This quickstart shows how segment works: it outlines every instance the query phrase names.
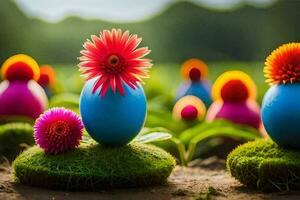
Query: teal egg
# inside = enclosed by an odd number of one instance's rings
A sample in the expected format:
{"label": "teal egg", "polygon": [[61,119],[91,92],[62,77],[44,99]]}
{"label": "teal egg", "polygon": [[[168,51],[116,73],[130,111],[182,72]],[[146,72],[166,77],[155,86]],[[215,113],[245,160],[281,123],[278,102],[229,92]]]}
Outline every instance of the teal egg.
{"label": "teal egg", "polygon": [[86,82],[83,88],[80,99],[80,111],[85,128],[91,137],[98,142],[103,144],[116,146],[128,144],[140,131],[143,127],[146,116],[146,97],[142,86],[139,84],[136,89],[133,89],[125,84],[124,83],[125,95],[124,97],[117,91],[115,94],[110,88],[104,97],[102,97],[99,89],[93,94],[92,91],[95,82],[95,78]]}
{"label": "teal egg", "polygon": [[263,100],[261,114],[262,112],[262,120],[265,128],[270,137],[278,144],[285,147],[290,147],[300,149],[300,87],[300,83],[295,83],[291,84],[280,84],[271,86],[265,95]]}

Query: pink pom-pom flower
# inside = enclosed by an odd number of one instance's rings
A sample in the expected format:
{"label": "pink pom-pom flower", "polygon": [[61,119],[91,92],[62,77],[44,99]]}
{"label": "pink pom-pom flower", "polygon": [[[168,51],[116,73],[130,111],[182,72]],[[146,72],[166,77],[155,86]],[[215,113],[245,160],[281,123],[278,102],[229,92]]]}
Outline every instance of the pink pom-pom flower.
{"label": "pink pom-pom flower", "polygon": [[80,118],[77,114],[70,110],[63,108],[52,108],[41,115],[36,121],[34,128],[34,137],[37,144],[49,154],[57,154],[65,152],[73,149],[77,147],[80,143],[82,136],[84,126]]}

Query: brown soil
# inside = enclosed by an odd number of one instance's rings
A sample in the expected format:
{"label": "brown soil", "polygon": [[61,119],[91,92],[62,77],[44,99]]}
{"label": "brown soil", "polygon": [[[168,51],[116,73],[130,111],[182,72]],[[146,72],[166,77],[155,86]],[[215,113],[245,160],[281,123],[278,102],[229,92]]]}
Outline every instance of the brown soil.
{"label": "brown soil", "polygon": [[[144,200],[151,199],[198,199],[226,199],[235,200],[252,199],[293,200],[300,199],[300,192],[296,192],[265,194],[254,190],[248,189],[239,184],[236,180],[229,176],[224,167],[224,162],[214,158],[212,158],[199,162],[199,160],[190,164],[190,167],[176,167],[169,179],[167,184],[163,186],[135,189],[123,189],[94,192],[71,192],[48,190],[15,184],[12,179],[11,168],[8,163],[0,165],[0,200],[21,200],[25,199],[36,200],[74,200],[85,199],[89,200],[100,199],[140,199]],[[213,195],[207,196],[208,188],[213,188],[217,190]]]}

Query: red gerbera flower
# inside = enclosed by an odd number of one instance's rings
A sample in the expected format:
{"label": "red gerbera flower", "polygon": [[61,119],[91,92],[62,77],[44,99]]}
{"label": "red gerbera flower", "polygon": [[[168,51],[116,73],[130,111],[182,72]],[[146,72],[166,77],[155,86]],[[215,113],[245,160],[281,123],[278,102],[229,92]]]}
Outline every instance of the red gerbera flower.
{"label": "red gerbera flower", "polygon": [[83,55],[79,58],[80,62],[79,67],[86,80],[89,80],[93,78],[97,78],[92,91],[94,94],[100,87],[100,93],[104,97],[109,87],[110,87],[114,93],[118,90],[123,97],[125,93],[123,85],[124,83],[134,89],[137,87],[138,82],[142,82],[142,79],[148,77],[149,69],[152,65],[151,60],[143,57],[150,53],[148,47],[137,48],[142,39],[135,35],[130,35],[128,31],[123,32],[119,29],[112,29],[112,31],[105,30],[99,33],[99,37],[94,35],[91,36],[92,41],[88,40],[83,45],[84,49],[80,53]]}

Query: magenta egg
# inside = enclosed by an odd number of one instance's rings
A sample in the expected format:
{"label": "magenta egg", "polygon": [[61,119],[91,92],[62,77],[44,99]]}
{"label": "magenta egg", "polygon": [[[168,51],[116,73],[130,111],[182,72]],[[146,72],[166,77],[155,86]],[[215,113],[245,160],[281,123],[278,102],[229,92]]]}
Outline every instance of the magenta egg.
{"label": "magenta egg", "polygon": [[36,82],[32,80],[27,81],[23,80],[18,80],[10,81],[6,80],[0,83],[0,118],[5,120],[9,120],[9,118],[13,118],[20,117],[28,118],[34,120],[39,117],[40,114],[44,112],[47,107],[48,103],[47,97],[44,91],[40,85]]}
{"label": "magenta egg", "polygon": [[250,126],[254,128],[259,129],[261,125],[260,109],[258,105],[255,101],[247,100],[249,101],[239,102],[229,102],[215,101],[210,107],[207,113],[206,117],[207,121],[211,121],[215,119],[225,119],[237,124],[246,125]]}

